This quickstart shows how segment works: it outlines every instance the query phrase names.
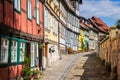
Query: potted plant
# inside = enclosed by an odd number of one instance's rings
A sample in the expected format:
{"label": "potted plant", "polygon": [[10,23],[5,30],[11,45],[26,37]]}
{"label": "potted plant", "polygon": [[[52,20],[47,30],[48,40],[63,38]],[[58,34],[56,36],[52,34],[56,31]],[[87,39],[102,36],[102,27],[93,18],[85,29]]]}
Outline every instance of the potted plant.
{"label": "potted plant", "polygon": [[34,79],[38,79],[40,76],[40,72],[37,68],[37,70],[33,70],[32,72],[32,76]]}
{"label": "potted plant", "polygon": [[24,68],[22,70],[22,76],[24,80],[30,80],[32,77],[31,78],[32,72],[29,65],[30,63],[30,58],[29,57],[25,57],[24,66]]}
{"label": "potted plant", "polygon": [[45,43],[43,43],[38,46],[41,48],[45,48]]}
{"label": "potted plant", "polygon": [[23,68],[22,72],[22,76],[24,80],[29,80],[33,77],[31,76],[32,74],[32,73],[29,67],[24,67],[26,68]]}
{"label": "potted plant", "polygon": [[73,49],[69,47],[68,49],[67,47],[68,54],[69,54],[73,53]]}
{"label": "potted plant", "polygon": [[29,80],[34,79],[32,80],[37,79],[43,78],[41,77],[43,76],[42,72],[39,71],[39,69],[33,70],[31,70],[30,65],[30,57],[25,57],[24,66],[24,68],[22,70],[22,74],[23,80]]}

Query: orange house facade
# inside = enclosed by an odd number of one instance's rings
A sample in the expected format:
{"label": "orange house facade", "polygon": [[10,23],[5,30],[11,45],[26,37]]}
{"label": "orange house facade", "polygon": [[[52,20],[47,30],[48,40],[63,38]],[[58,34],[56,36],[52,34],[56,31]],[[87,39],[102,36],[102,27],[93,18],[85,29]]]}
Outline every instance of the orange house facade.
{"label": "orange house facade", "polygon": [[23,67],[23,63],[25,59],[25,57],[30,57],[30,67],[33,68],[40,68],[42,63],[41,64],[42,56],[42,51],[43,50],[39,49],[39,43],[40,45],[43,41],[43,4],[41,0],[0,0],[0,52],[0,80],[6,80],[15,79],[20,76],[21,76],[21,72]]}

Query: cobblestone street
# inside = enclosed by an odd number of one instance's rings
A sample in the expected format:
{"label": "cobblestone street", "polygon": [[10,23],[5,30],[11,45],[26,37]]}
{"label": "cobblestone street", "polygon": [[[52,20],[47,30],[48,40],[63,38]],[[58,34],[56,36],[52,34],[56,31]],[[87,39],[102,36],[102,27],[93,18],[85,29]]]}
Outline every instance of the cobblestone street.
{"label": "cobblestone street", "polygon": [[89,54],[88,54],[81,56],[80,57],[76,62],[69,74],[67,76],[66,80],[110,80],[109,75],[106,71],[105,68],[106,67],[102,65],[101,61],[97,58],[95,54],[91,53]]}
{"label": "cobblestone street", "polygon": [[69,55],[62,55],[63,57],[63,59],[59,61],[58,61],[52,65],[53,66],[48,67],[46,71],[44,71],[44,78],[41,80],[111,80],[108,78],[110,78],[108,73],[106,72],[105,67],[106,66],[103,66],[100,60],[101,59],[98,59],[94,53],[90,52],[86,53],[82,53]]}
{"label": "cobblestone street", "polygon": [[64,76],[65,78],[66,76],[71,69],[71,68],[74,64],[80,55],[81,54],[73,54],[69,55],[62,55],[62,59],[58,61],[51,66],[47,68],[44,72],[44,78],[41,80],[63,80]]}

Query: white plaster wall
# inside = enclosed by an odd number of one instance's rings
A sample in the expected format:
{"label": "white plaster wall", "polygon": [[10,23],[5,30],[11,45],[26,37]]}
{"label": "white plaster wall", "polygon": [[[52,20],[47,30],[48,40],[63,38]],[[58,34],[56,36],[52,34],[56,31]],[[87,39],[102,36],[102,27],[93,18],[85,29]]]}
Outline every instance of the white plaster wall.
{"label": "white plaster wall", "polygon": [[47,57],[43,56],[42,65],[43,63],[43,69],[46,69],[46,58]]}
{"label": "white plaster wall", "polygon": [[73,50],[77,51],[77,46],[73,46]]}
{"label": "white plaster wall", "polygon": [[[57,45],[49,44],[48,45],[48,66],[50,66],[55,62],[58,60],[59,60],[59,59],[58,46]],[[49,51],[49,47],[50,49],[53,45],[55,50],[53,53],[51,53]]]}
{"label": "white plaster wall", "polygon": [[61,47],[65,48],[65,45],[60,44],[60,48]]}

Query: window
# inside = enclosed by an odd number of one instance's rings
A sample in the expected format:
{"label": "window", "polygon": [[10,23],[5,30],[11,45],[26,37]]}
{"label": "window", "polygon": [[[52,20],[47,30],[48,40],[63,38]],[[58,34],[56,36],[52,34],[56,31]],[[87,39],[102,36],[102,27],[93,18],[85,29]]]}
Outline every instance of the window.
{"label": "window", "polygon": [[20,9],[21,1],[22,0],[14,0],[14,8],[18,11],[20,12],[21,8]]}
{"label": "window", "polygon": [[56,18],[55,19],[55,31],[56,35],[58,32],[58,22]]}
{"label": "window", "polygon": [[12,41],[11,44],[11,62],[17,62],[17,41]]}
{"label": "window", "polygon": [[55,17],[53,15],[52,20],[52,21],[53,33],[55,33],[55,26],[56,22],[55,21]]}
{"label": "window", "polygon": [[44,25],[46,29],[47,27],[47,9],[45,7],[44,16]]}
{"label": "window", "polygon": [[34,50],[35,52],[34,47],[34,43],[31,43],[31,67],[33,67],[35,63],[34,60],[35,59],[34,54]]}
{"label": "window", "polygon": [[53,22],[54,26],[53,27],[53,32],[56,34],[58,34],[58,22],[56,18],[54,16],[53,20],[54,24]]}
{"label": "window", "polygon": [[25,53],[25,43],[21,42],[20,45],[20,50],[19,61],[22,62],[24,61]]}
{"label": "window", "polygon": [[31,43],[31,67],[38,66],[39,62],[39,58],[38,49],[38,43],[36,41],[35,43]]}
{"label": "window", "polygon": [[29,15],[27,15],[29,19],[32,19],[32,4],[31,0],[27,0],[27,14]]}
{"label": "window", "polygon": [[36,51],[35,58],[35,65],[38,66],[39,66],[38,63],[39,65],[39,60],[38,47],[38,43],[36,41],[35,46],[35,53]]}
{"label": "window", "polygon": [[8,39],[2,38],[1,39],[1,50],[0,59],[0,63],[8,63],[8,53],[9,47],[8,49],[9,43]]}
{"label": "window", "polygon": [[45,7],[44,18],[44,25],[46,29],[50,30],[50,13]]}
{"label": "window", "polygon": [[36,0],[36,19],[38,26],[40,24],[39,17],[39,0]]}
{"label": "window", "polygon": [[48,10],[47,17],[47,26],[50,31],[50,12]]}

